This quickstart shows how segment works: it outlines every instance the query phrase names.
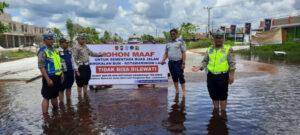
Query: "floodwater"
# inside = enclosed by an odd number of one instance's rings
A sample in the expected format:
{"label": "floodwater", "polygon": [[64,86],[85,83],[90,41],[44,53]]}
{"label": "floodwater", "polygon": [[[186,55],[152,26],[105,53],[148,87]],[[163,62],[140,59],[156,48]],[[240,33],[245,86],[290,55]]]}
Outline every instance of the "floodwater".
{"label": "floodwater", "polygon": [[181,94],[176,95],[172,83],[161,85],[154,89],[139,89],[135,86],[125,85],[119,85],[107,90],[89,91],[87,96],[78,97],[75,85],[72,90],[72,101],[62,105],[58,111],[52,111],[50,106],[49,115],[43,116],[41,113],[41,102],[42,98],[40,94],[41,83],[40,79],[30,83],[18,82],[0,82],[0,134],[80,134],[88,135],[99,134],[135,134],[139,135],[144,134],[158,135],[171,134],[204,134],[215,135],[229,134],[238,135],[242,134],[257,135],[266,135],[283,134],[296,135],[300,134],[300,75],[300,64],[291,64],[276,62],[272,63],[276,70],[269,73],[267,68],[260,72],[243,72],[237,73],[237,78],[234,84],[229,87],[228,107],[227,112],[213,112],[210,99],[207,91],[204,73],[186,73],[188,93],[184,98]]}

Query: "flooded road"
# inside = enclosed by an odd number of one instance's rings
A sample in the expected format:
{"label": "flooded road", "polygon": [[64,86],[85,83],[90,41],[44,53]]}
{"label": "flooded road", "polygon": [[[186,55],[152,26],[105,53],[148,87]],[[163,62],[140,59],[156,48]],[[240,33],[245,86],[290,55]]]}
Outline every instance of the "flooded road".
{"label": "flooded road", "polygon": [[[192,73],[187,71],[186,75],[187,81],[187,94],[185,98],[180,95],[176,95],[174,88],[170,80],[166,86],[159,86],[154,89],[139,89],[135,86],[123,85],[114,86],[112,89],[95,91],[89,91],[87,96],[78,98],[75,86],[72,90],[72,101],[64,104],[58,111],[49,110],[49,115],[44,117],[41,113],[41,102],[42,98],[40,94],[41,83],[41,79],[39,79],[27,84],[23,82],[0,82],[0,134],[83,134],[87,135],[100,134],[135,134],[139,135],[144,134],[210,134],[232,134],[236,135],[243,134],[251,135],[280,134],[298,135],[300,132],[300,75],[300,64],[293,64],[275,63],[276,70],[269,72],[267,68],[257,72],[246,70],[238,72],[235,83],[229,87],[228,108],[226,114],[220,115],[212,111],[211,102],[207,91],[204,73]],[[199,63],[200,57],[196,57],[191,60],[192,63]],[[239,68],[246,68],[247,66]]]}

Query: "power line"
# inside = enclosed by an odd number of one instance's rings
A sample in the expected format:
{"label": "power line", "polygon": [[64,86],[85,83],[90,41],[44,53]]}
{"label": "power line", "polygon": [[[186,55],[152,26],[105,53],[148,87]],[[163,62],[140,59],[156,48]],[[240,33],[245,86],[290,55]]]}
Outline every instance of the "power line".
{"label": "power line", "polygon": [[[244,21],[240,23],[234,23],[237,25],[242,25],[246,22],[251,23],[256,23],[254,22],[260,23],[257,21],[259,21],[264,17],[259,17],[261,18],[257,18],[250,20]],[[278,16],[278,18],[288,17],[286,16],[288,15],[280,15],[282,16]],[[223,25],[218,25],[220,26],[216,26],[213,28],[217,28]],[[300,15],[300,13],[299,13],[295,16]],[[272,18],[271,16],[270,18]]]}
{"label": "power line", "polygon": [[[296,12],[300,11],[300,9],[287,9],[289,10],[283,9],[279,9],[281,10],[276,10],[272,11],[272,13],[276,12],[274,13],[279,12],[285,11],[283,12],[296,11]],[[224,18],[222,17],[213,17],[211,18],[217,19]],[[272,14],[270,15],[274,15],[276,14]]]}
{"label": "power line", "polygon": [[[300,12],[299,14],[300,9],[296,10],[298,9],[286,9],[288,10],[282,9],[278,9],[280,10],[276,10],[272,11],[272,14],[269,14],[253,18],[244,18],[240,17],[239,19],[235,19],[241,23],[237,23],[239,24],[243,24],[245,22],[254,22],[258,20],[261,20],[263,18],[278,18],[279,16],[281,17],[285,17],[292,14],[294,12],[299,12],[295,14],[298,14],[296,15],[300,14]],[[223,17],[212,17],[212,18],[217,20],[220,19],[225,18]]]}
{"label": "power line", "polygon": [[212,6],[215,8],[220,8],[227,7],[235,5],[241,4],[252,1],[257,1],[255,0],[246,0],[242,1],[236,2],[229,4],[217,6]]}
{"label": "power line", "polygon": [[[280,17],[284,17],[288,15],[285,14],[292,14],[290,13],[283,13],[283,15],[281,15],[277,13],[275,14],[271,14],[257,17],[253,18],[251,18],[239,19],[240,22],[253,22],[259,20],[263,18],[276,18],[273,16],[275,15],[280,15],[279,16]],[[298,14],[297,12],[297,15],[300,14],[300,10],[295,10],[293,10],[299,12]],[[216,19],[222,19],[220,18],[214,18],[214,19],[218,20]],[[279,17],[277,16],[276,19],[277,17],[278,18]]]}

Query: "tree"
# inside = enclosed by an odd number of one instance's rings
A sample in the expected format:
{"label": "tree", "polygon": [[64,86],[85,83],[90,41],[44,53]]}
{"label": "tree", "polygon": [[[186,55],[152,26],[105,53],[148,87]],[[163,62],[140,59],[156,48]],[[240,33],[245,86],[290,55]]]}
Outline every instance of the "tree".
{"label": "tree", "polygon": [[105,43],[109,43],[112,39],[110,33],[107,31],[105,31],[103,37],[101,39],[102,42]]}
{"label": "tree", "polygon": [[74,26],[73,23],[71,19],[67,19],[66,23],[66,27],[68,35],[70,39],[71,44],[72,43],[74,39],[75,34],[74,30]]}
{"label": "tree", "polygon": [[179,32],[183,39],[188,40],[190,40],[194,38],[195,34],[195,32],[196,32],[198,28],[197,26],[193,24],[188,22],[189,23],[182,23],[182,25],[180,27]]}
{"label": "tree", "polygon": [[4,9],[9,7],[9,4],[4,2],[0,2],[0,12],[1,14],[4,13]]}
{"label": "tree", "polygon": [[92,44],[97,44],[101,43],[99,36],[99,33],[95,28],[91,27],[82,27],[79,33],[86,33],[88,35],[87,39],[87,43]]}
{"label": "tree", "polygon": [[154,40],[154,42],[158,44],[159,42],[159,44],[163,44],[167,42],[167,40],[163,37],[156,37]]}
{"label": "tree", "polygon": [[[0,23],[0,34],[6,32],[10,31],[10,28],[6,26],[6,25],[1,22]],[[3,14],[4,13],[4,9],[9,7],[9,4],[8,4],[4,2],[0,2],[0,14]]]}
{"label": "tree", "polygon": [[5,32],[9,32],[10,30],[10,28],[6,26],[6,25],[1,22],[0,23],[0,34]]}
{"label": "tree", "polygon": [[114,43],[119,43],[123,42],[123,39],[116,33],[115,33],[112,39]]}
{"label": "tree", "polygon": [[63,35],[61,31],[59,30],[61,29],[59,29],[55,27],[54,26],[53,31],[54,33],[56,38],[58,39],[63,37]]}
{"label": "tree", "polygon": [[84,33],[87,34],[87,43],[92,44],[97,44],[101,43],[101,41],[99,37],[99,32],[93,27],[84,27],[78,24],[73,23],[71,19],[67,19],[66,24],[67,31],[71,41],[73,41],[75,36],[76,35],[80,33]]}
{"label": "tree", "polygon": [[62,32],[60,31],[61,30],[55,27],[53,28],[52,28],[55,35],[54,38],[55,43],[54,46],[57,47],[58,47],[59,44],[58,43],[60,38],[64,37],[63,36]]}
{"label": "tree", "polygon": [[164,33],[164,37],[166,41],[170,41],[171,40],[171,36],[169,32],[165,32],[164,30],[163,35]]}
{"label": "tree", "polygon": [[148,42],[154,42],[155,40],[153,36],[151,35],[145,34],[141,36],[142,40],[142,41],[147,43]]}
{"label": "tree", "polygon": [[123,38],[119,35],[117,33],[117,39],[119,43],[122,43],[123,42]]}

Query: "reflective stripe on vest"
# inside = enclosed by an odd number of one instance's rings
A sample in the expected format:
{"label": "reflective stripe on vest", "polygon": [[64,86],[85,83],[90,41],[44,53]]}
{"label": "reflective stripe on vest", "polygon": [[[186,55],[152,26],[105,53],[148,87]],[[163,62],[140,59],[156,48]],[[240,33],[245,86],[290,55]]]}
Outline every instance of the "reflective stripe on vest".
{"label": "reflective stripe on vest", "polygon": [[44,51],[46,55],[46,61],[45,68],[47,71],[48,76],[59,75],[61,75],[62,71],[61,70],[61,60],[57,50],[52,51],[47,48]]}
{"label": "reflective stripe on vest", "polygon": [[69,50],[64,50],[59,52],[61,59],[63,59],[66,65],[66,70],[68,71],[73,70],[72,57],[72,52]]}
{"label": "reflective stripe on vest", "polygon": [[210,47],[208,48],[209,62],[207,66],[208,70],[209,71],[214,73],[223,72],[227,72],[229,70],[228,57],[229,52],[230,48],[230,46],[228,45],[224,45],[223,48],[218,49],[212,48],[214,47]]}

